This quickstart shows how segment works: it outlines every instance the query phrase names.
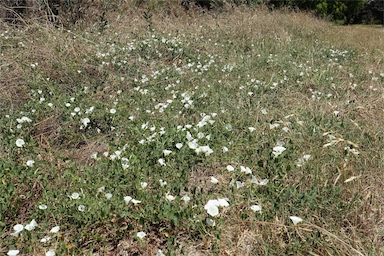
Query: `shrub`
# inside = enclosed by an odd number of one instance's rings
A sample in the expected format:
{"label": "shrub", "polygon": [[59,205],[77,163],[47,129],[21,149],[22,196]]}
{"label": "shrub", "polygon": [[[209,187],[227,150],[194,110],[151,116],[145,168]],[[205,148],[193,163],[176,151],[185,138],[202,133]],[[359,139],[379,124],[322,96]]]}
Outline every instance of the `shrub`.
{"label": "shrub", "polygon": [[357,22],[359,13],[367,4],[367,0],[342,0],[338,1],[328,0],[286,0],[282,1],[278,0],[271,0],[267,3],[271,6],[278,7],[286,7],[297,8],[303,10],[312,10],[316,12],[319,16],[328,18],[340,24],[349,24]]}
{"label": "shrub", "polygon": [[384,24],[384,1],[374,0],[370,0],[372,1],[368,1],[368,2],[361,11],[358,16],[356,23],[371,24]]}

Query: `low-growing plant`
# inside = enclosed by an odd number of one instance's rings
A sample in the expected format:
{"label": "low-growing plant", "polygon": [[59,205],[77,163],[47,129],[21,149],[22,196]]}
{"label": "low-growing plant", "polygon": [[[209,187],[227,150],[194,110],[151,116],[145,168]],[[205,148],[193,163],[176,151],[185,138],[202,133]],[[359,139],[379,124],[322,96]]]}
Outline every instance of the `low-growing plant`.
{"label": "low-growing plant", "polygon": [[[140,11],[121,17],[110,18],[120,10],[105,12],[108,26],[101,30],[97,21],[94,26],[68,30],[49,25],[35,24],[22,29],[10,27],[0,34],[2,71],[7,79],[1,86],[10,90],[21,84],[17,93],[0,94],[6,104],[1,104],[0,129],[0,238],[3,242],[0,252],[9,255],[99,254],[160,255],[266,255],[288,254],[307,255],[380,255],[382,250],[381,237],[381,175],[383,151],[381,97],[384,72],[379,64],[382,36],[369,29],[355,28],[357,32],[345,30],[307,14],[235,9],[214,16],[202,13],[177,17],[152,10],[149,18]],[[357,41],[355,33],[364,34],[369,40]]]}

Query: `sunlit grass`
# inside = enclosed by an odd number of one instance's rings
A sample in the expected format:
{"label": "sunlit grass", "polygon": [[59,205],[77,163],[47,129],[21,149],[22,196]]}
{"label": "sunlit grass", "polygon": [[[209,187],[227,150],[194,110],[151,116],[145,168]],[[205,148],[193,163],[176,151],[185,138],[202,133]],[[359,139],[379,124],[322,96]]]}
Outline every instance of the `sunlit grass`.
{"label": "sunlit grass", "polygon": [[286,255],[381,255],[383,248],[382,204],[383,122],[383,36],[362,28],[369,44],[348,40],[354,32],[350,27],[344,35],[343,29],[301,13],[292,14],[238,9],[221,15],[197,14],[180,18],[153,15],[150,27],[140,13],[116,20],[111,13],[109,27],[102,32],[93,27],[69,31],[35,24],[19,29],[4,26],[0,39],[1,78],[0,157],[0,207],[1,253],[14,255],[81,255],[95,254],[190,255]]}

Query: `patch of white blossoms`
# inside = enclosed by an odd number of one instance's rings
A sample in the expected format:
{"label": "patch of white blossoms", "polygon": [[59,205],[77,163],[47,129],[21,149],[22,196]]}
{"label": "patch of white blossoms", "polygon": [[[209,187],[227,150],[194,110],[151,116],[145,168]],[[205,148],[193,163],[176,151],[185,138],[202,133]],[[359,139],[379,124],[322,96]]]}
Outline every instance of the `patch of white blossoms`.
{"label": "patch of white blossoms", "polygon": [[222,199],[209,200],[205,206],[204,207],[204,208],[210,216],[214,217],[218,215],[219,213],[219,207],[227,207],[229,206],[228,199],[226,198],[220,198]]}

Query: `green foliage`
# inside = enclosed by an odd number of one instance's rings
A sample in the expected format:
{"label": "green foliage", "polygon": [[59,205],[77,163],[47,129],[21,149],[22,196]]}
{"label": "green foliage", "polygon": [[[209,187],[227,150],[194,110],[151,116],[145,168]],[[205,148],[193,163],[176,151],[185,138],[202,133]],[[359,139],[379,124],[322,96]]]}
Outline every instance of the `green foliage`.
{"label": "green foliage", "polygon": [[[278,19],[278,30],[268,21],[247,19],[239,25],[224,26],[226,19],[212,19],[208,27],[199,26],[203,15],[189,24],[200,29],[191,30],[182,23],[174,30],[160,29],[155,12],[139,13],[143,26],[126,31],[112,27],[101,31],[97,25],[85,30],[68,31],[54,28],[2,33],[0,39],[3,44],[26,42],[27,48],[4,48],[4,56],[19,54],[23,58],[11,61],[13,65],[22,64],[27,96],[17,109],[5,109],[0,118],[0,238],[4,243],[4,251],[17,247],[24,254],[40,254],[52,247],[59,254],[81,255],[91,250],[99,251],[129,241],[128,250],[135,246],[143,255],[155,247],[169,254],[179,254],[180,249],[206,244],[205,254],[240,250],[239,233],[246,227],[247,244],[243,249],[253,248],[255,255],[272,255],[280,253],[325,255],[324,250],[335,252],[346,246],[363,249],[372,245],[370,230],[363,228],[370,225],[355,217],[370,213],[360,188],[372,188],[368,176],[381,175],[382,156],[381,121],[376,128],[373,121],[381,116],[368,112],[375,108],[362,107],[372,103],[379,104],[377,91],[384,80],[384,72],[376,61],[366,61],[367,54],[347,46],[337,47],[315,29],[286,24],[287,16]],[[204,208],[208,201],[217,199],[227,201],[228,207],[220,206],[218,215],[211,214]],[[42,41],[49,42],[51,47],[35,47],[43,51],[55,49],[56,58],[46,58],[47,54],[35,53],[29,49]],[[13,234],[15,225],[29,223],[33,218],[38,224],[34,231],[24,230],[17,236]],[[332,241],[318,230],[318,226],[344,239]],[[289,216],[302,216],[304,223],[292,225]],[[356,232],[344,233],[346,219]],[[366,64],[374,66],[376,73],[365,71]],[[60,226],[60,233],[49,232],[53,226]],[[51,239],[47,244],[39,241],[49,235]],[[137,237],[139,230],[148,235],[141,239]],[[322,3],[318,8],[325,11],[329,5]],[[250,21],[258,29],[247,30]],[[275,14],[268,12],[261,17],[267,18]],[[268,28],[264,34],[259,32],[262,27]],[[340,4],[338,10],[344,10],[346,5]],[[247,255],[242,251],[231,255]],[[378,221],[371,216],[375,226]]]}
{"label": "green foliage", "polygon": [[315,12],[319,15],[334,21],[340,24],[347,24],[356,23],[360,12],[367,4],[367,0],[341,0],[337,1],[331,0],[289,0],[281,1],[275,0],[271,0],[267,3],[273,6],[280,7],[287,6],[293,8],[298,8],[302,10],[311,10]]}
{"label": "green foliage", "polygon": [[384,1],[375,0],[373,1],[368,1],[368,4],[364,6],[364,7],[361,11],[358,16],[357,22],[365,24],[384,24]]}

